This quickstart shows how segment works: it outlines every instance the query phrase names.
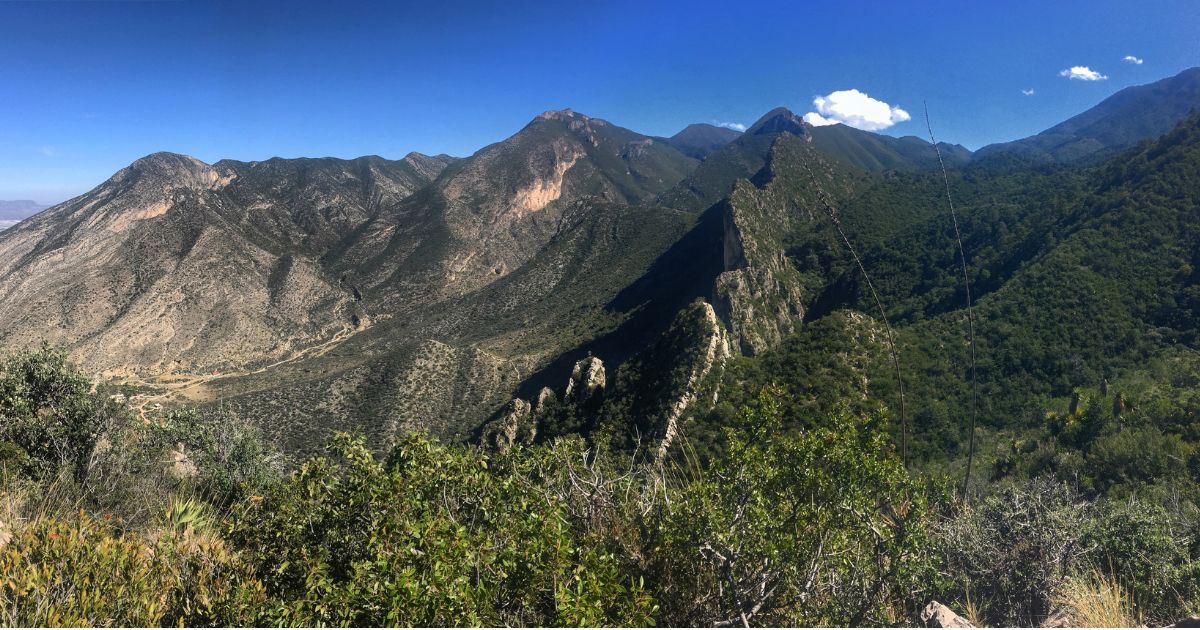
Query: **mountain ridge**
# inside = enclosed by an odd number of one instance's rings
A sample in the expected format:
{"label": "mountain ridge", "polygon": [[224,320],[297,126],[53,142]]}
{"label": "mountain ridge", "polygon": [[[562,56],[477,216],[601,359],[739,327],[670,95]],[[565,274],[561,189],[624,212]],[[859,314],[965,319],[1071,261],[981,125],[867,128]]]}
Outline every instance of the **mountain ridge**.
{"label": "mountain ridge", "polygon": [[1191,112],[1200,108],[1200,67],[1194,67],[1155,82],[1124,88],[1083,112],[1030,137],[1009,142],[987,145],[976,152],[977,159],[1007,154],[1043,162],[1068,162],[1085,159],[1095,155],[1105,155],[1168,132]]}

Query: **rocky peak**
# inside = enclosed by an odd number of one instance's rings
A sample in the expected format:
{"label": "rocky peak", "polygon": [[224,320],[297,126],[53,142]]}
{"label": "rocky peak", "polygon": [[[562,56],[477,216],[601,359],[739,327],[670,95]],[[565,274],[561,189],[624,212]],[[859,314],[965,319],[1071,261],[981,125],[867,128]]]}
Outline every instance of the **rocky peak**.
{"label": "rocky peak", "polygon": [[483,437],[484,443],[496,450],[502,452],[517,444],[532,444],[537,435],[537,424],[533,416],[530,403],[520,398],[515,398],[504,408],[501,418],[485,427]]}
{"label": "rocky peak", "polygon": [[434,179],[455,159],[446,155],[430,156],[415,152],[410,152],[401,160],[414,168],[420,174],[430,180]]}
{"label": "rocky peak", "polygon": [[169,152],[157,152],[134,161],[130,166],[114,175],[112,182],[143,181],[172,188],[210,189],[220,183],[222,177],[215,168],[193,157]]}
{"label": "rocky peak", "polygon": [[548,110],[539,115],[535,118],[535,122],[541,120],[555,120],[568,123],[585,123],[594,122],[603,125],[608,123],[600,119],[594,119],[581,113],[576,112],[569,108],[559,110]]}
{"label": "rocky peak", "polygon": [[551,122],[563,123],[570,131],[578,133],[589,143],[595,146],[599,144],[599,129],[610,126],[605,120],[587,116],[567,108],[562,110],[549,110],[539,115],[528,126],[534,126]]}
{"label": "rocky peak", "polygon": [[746,131],[746,135],[760,135],[784,133],[789,133],[807,139],[811,139],[812,126],[805,122],[802,118],[784,107],[778,107],[765,114]]}

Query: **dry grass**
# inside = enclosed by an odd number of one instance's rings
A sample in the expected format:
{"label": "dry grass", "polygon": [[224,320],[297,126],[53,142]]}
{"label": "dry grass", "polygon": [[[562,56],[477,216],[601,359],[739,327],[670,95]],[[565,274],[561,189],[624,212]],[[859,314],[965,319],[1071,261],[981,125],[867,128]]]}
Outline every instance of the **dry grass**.
{"label": "dry grass", "polygon": [[1078,578],[1071,580],[1062,594],[1056,598],[1055,603],[1062,608],[1068,622],[1071,626],[1092,628],[1137,627],[1142,625],[1134,610],[1129,595],[1116,580],[1096,572],[1090,578]]}
{"label": "dry grass", "polygon": [[986,623],[984,622],[982,612],[976,601],[971,596],[969,586],[965,593],[965,601],[962,610],[962,616],[970,622],[974,626],[978,628],[986,626]]}

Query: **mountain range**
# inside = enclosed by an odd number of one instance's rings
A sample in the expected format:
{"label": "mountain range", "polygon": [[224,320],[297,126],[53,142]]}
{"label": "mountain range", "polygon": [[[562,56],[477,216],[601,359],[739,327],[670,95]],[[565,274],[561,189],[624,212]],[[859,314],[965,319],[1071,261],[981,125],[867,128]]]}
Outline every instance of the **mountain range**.
{"label": "mountain range", "polygon": [[[647,136],[571,110],[544,112],[510,137],[464,158],[410,154],[402,158],[223,160],[210,165],[179,154],[157,153],[138,160],[89,192],[25,219],[0,235],[0,348],[30,348],[44,339],[66,348],[88,372],[129,385],[143,411],[184,403],[236,407],[289,451],[303,451],[332,429],[358,429],[383,445],[410,429],[503,445],[577,431],[635,432],[666,450],[680,432],[701,435],[729,389],[721,383],[753,365],[771,365],[817,329],[845,342],[822,369],[848,370],[861,385],[897,405],[899,392],[869,351],[885,333],[874,292],[909,355],[913,399],[962,398],[964,392],[938,390],[964,360],[954,339],[963,304],[946,218],[938,152],[923,138],[883,136],[842,125],[813,127],[783,107],[768,112],[744,132],[698,123],[669,138]],[[978,308],[996,324],[979,334],[988,355],[984,388],[1016,385],[1036,370],[1056,395],[1155,351],[1151,341],[1104,337],[1113,318],[1132,328],[1187,339],[1197,261],[1189,216],[1128,200],[1153,199],[1156,175],[1200,166],[1195,148],[1200,122],[1188,113],[1200,105],[1200,68],[1153,84],[1121,90],[1092,109],[1030,138],[971,151],[945,142],[938,146],[963,223]],[[932,450],[948,422],[946,410],[915,402],[911,407],[919,438]],[[1065,312],[1090,318],[1092,332],[1062,335]],[[1072,287],[1097,288],[1108,306],[1076,301]],[[1116,250],[1140,260],[1132,270],[1104,267]],[[1024,337],[1044,338],[1044,344],[1016,357]],[[1174,221],[1183,227],[1166,235],[1154,226]],[[997,418],[1019,402],[990,411]]]}

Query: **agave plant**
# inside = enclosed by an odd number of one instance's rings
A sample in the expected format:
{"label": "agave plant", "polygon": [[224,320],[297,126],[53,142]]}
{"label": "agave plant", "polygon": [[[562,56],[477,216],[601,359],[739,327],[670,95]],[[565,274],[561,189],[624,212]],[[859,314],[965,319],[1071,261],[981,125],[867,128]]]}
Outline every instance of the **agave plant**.
{"label": "agave plant", "polygon": [[171,531],[176,534],[181,534],[192,531],[203,529],[209,524],[210,518],[204,505],[195,499],[185,499],[175,498],[167,509],[166,514],[167,522]]}

